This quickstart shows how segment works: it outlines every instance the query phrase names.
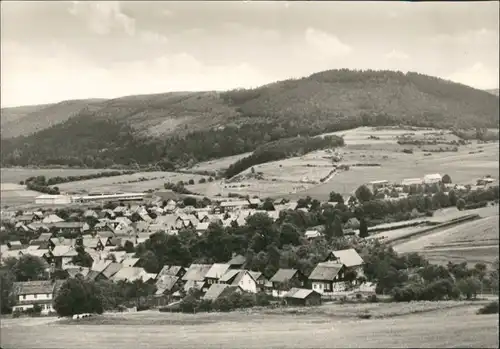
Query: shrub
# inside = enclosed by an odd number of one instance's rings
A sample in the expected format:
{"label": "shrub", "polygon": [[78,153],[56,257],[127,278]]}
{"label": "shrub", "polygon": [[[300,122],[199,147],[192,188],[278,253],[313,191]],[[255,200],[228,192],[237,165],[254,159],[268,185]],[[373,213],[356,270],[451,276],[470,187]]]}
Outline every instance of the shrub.
{"label": "shrub", "polygon": [[261,306],[267,306],[270,304],[270,300],[271,296],[263,292],[260,292],[256,294],[256,305]]}
{"label": "shrub", "polygon": [[233,307],[233,305],[227,297],[220,297],[213,302],[213,308],[216,310],[224,312],[230,311]]}
{"label": "shrub", "polygon": [[499,305],[498,301],[494,301],[492,302],[491,302],[482,307],[478,310],[478,314],[498,314],[499,312]]}

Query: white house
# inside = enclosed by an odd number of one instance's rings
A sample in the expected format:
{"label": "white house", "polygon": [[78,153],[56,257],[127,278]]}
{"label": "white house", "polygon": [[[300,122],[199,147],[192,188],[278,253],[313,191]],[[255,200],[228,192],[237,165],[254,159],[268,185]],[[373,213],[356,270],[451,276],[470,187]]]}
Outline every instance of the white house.
{"label": "white house", "polygon": [[13,292],[16,298],[16,304],[13,308],[13,311],[25,311],[28,309],[33,308],[36,304],[40,306],[43,314],[55,311],[53,307],[53,301],[63,281],[62,280],[50,281],[43,280],[45,281],[38,281],[18,282],[14,283]]}
{"label": "white house", "polygon": [[219,280],[220,283],[226,284],[232,286],[239,286],[243,291],[253,293],[257,293],[257,282],[248,270],[239,270],[231,269],[226,272]]}

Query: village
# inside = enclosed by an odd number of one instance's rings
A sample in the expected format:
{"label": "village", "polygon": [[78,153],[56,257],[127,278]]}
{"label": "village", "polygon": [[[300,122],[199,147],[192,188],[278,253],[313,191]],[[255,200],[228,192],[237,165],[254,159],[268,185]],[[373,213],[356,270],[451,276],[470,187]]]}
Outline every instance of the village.
{"label": "village", "polygon": [[[58,205],[56,210],[42,208],[32,211],[2,212],[2,232],[8,225],[24,238],[17,240],[10,240],[1,245],[1,263],[27,255],[36,256],[46,262],[49,277],[45,280],[33,280],[14,283],[15,303],[12,309],[14,313],[25,313],[40,305],[42,314],[54,314],[53,302],[65,278],[77,277],[92,281],[107,280],[113,282],[140,282],[154,286],[155,290],[149,301],[158,307],[181,301],[192,289],[201,292],[202,299],[213,300],[235,293],[264,293],[275,299],[283,299],[289,304],[314,305],[335,297],[357,294],[375,294],[375,286],[364,278],[363,259],[354,248],[330,250],[325,258],[317,263],[307,275],[297,268],[280,268],[267,279],[263,272],[246,269],[247,256],[233,253],[231,259],[217,263],[193,263],[189,265],[163,265],[158,273],[147,272],[143,261],[136,251],[139,245],[144,244],[153,234],[162,232],[168,235],[177,235],[188,230],[200,236],[205,235],[213,223],[224,228],[246,226],[249,217],[261,213],[276,222],[285,211],[307,212],[311,211],[311,203],[304,205],[284,199],[268,199],[253,198],[230,200],[224,198],[197,200],[186,194],[174,200],[167,197],[176,197],[175,193],[164,192],[145,202],[146,196],[141,193],[95,195],[81,196],[76,199],[93,205],[95,207],[64,212],[65,220],[56,214],[64,209],[69,200],[62,195],[44,195],[36,199],[38,204]],[[497,181],[489,176],[478,179],[476,187],[452,184],[449,175],[431,174],[421,178],[406,179],[396,184],[383,180],[371,182],[363,186],[371,192],[374,200],[391,201],[409,197],[413,194],[431,191],[432,186],[438,187],[447,194],[483,190],[493,187]],[[342,224],[342,236],[347,239],[357,239],[361,236],[359,218],[352,217]],[[327,206],[338,208],[344,204],[359,205],[360,198],[354,195],[323,203],[323,212]],[[302,232],[303,238],[310,243],[325,236],[324,227],[309,227]],[[87,266],[76,265],[75,261],[82,251],[92,259]],[[65,277],[59,280],[49,275],[57,272]]]}

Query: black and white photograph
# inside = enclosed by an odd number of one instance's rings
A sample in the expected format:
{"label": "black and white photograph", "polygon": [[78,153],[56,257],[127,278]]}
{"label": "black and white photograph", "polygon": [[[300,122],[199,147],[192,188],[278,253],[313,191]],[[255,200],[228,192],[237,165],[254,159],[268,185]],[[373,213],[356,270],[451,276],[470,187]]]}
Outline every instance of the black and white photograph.
{"label": "black and white photograph", "polygon": [[500,3],[494,1],[5,1],[0,2],[1,67],[0,220],[0,347],[6,349],[122,349],[153,348],[157,349],[494,348],[499,347],[499,49]]}

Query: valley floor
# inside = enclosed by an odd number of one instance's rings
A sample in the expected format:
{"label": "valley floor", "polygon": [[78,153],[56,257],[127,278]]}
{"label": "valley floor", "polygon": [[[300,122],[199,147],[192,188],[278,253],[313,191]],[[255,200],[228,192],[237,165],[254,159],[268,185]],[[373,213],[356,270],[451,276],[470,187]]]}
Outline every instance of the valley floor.
{"label": "valley floor", "polygon": [[[327,311],[315,311],[300,313],[280,313],[280,310],[267,312],[243,312],[189,315],[161,313],[152,311],[117,315],[115,322],[82,322],[77,324],[60,322],[44,323],[39,319],[3,319],[1,342],[2,348],[120,348],[124,349],[145,347],[153,348],[331,348],[390,347],[498,347],[498,315],[475,315],[482,303],[460,303],[442,302],[446,305],[437,310],[430,308],[419,313],[409,313],[408,309],[420,305],[413,303],[379,305],[373,304],[353,305],[357,309],[366,308],[405,307],[406,312],[393,311],[392,316],[365,320],[352,316],[346,316],[346,309],[354,307],[349,304],[316,307]],[[369,312],[377,315],[376,309]]]}

